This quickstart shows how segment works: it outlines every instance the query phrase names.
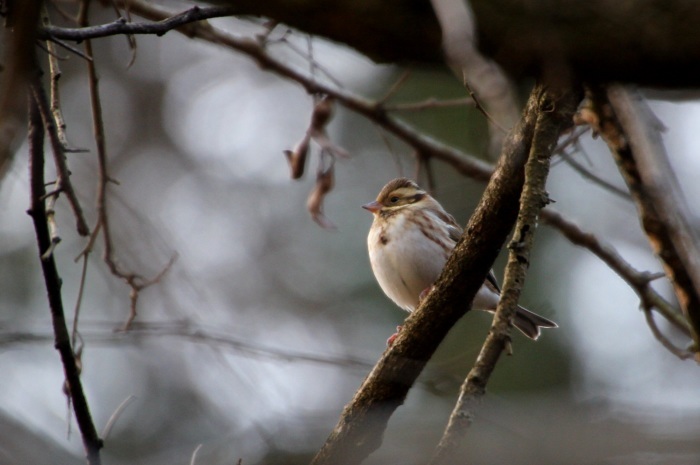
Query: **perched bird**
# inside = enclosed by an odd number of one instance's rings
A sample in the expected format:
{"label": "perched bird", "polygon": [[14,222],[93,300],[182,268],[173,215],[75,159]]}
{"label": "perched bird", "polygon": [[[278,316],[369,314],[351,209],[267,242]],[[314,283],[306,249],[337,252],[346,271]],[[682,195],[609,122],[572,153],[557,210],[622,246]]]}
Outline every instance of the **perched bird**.
{"label": "perched bird", "polygon": [[[410,179],[398,177],[385,185],[375,200],[362,206],[373,214],[373,220],[368,237],[368,245],[371,267],[380,286],[386,295],[400,307],[409,312],[415,310],[425,294],[429,291],[441,272],[446,262],[462,233],[462,229],[437,201]],[[540,328],[556,328],[556,323],[519,306],[513,321],[514,326],[529,338],[536,340],[540,334]],[[500,297],[500,290],[492,270],[473,300],[473,308],[494,312]],[[386,341],[390,345],[398,333]]]}

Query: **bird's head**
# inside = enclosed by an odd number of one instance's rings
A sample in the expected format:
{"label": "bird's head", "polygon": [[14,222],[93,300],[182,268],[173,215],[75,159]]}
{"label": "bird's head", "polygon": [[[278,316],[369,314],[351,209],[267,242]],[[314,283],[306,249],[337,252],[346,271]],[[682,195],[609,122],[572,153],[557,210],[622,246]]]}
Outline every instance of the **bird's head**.
{"label": "bird's head", "polygon": [[421,207],[423,203],[429,203],[432,199],[428,194],[413,181],[407,178],[398,178],[391,181],[384,186],[377,197],[375,201],[369,203],[362,206],[365,209],[371,212],[375,215],[390,215],[403,209],[410,208]]}

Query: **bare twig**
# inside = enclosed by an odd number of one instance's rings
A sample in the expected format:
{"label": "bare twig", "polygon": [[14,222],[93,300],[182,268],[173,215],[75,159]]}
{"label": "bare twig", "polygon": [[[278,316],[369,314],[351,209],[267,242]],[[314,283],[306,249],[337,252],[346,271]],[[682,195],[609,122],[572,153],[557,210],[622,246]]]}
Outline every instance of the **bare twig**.
{"label": "bare twig", "polygon": [[108,438],[111,431],[119,418],[129,404],[135,399],[135,395],[130,395],[123,401],[122,401],[112,414],[109,419],[102,431],[101,435],[104,440]]}
{"label": "bare twig", "polygon": [[491,126],[499,130],[502,134],[506,134],[508,130],[492,117],[487,110],[482,104],[476,94],[472,89],[467,80],[466,81],[466,75],[463,80],[463,84],[468,92],[475,105],[476,109],[482,113]]}
{"label": "bare twig", "polygon": [[80,42],[85,40],[116,35],[131,34],[152,34],[160,36],[172,30],[194,22],[219,17],[231,16],[237,12],[235,7],[213,7],[203,8],[196,6],[184,12],[167,17],[156,23],[139,23],[127,22],[127,18],[119,18],[111,23],[95,26],[88,26],[83,24],[81,28],[67,28],[52,26],[45,26],[38,31],[40,39],[49,40],[60,39]]}
{"label": "bare twig", "polygon": [[[317,81],[269,55],[259,40],[233,35],[205,23],[191,23],[181,33],[236,50],[250,57],[262,68],[300,84],[311,94],[328,95],[347,108],[365,117],[414,148],[450,165],[459,173],[486,182],[493,171],[492,165],[469,156],[462,152],[421,134],[409,125],[397,119],[390,117],[381,104],[367,100],[346,90],[341,90]],[[118,0],[119,4],[128,6],[131,12],[155,21],[166,19],[173,15],[170,11],[141,0]]]}
{"label": "bare twig", "polygon": [[406,68],[401,74],[397,80],[391,85],[387,91],[381,98],[377,100],[377,104],[386,106],[385,103],[391,99],[401,88],[409,78],[411,74],[411,70]]}
{"label": "bare twig", "polygon": [[644,312],[646,321],[654,336],[667,350],[682,360],[693,358],[696,355],[692,352],[676,347],[661,331],[658,327],[654,318],[653,312],[651,307],[642,304],[642,309]]}
{"label": "bare twig", "polygon": [[[65,132],[66,126],[62,113],[60,103],[59,81],[62,74],[59,67],[55,44],[47,40],[46,45],[48,52],[48,57],[50,73],[50,105],[51,113],[55,122],[56,130],[59,140],[65,151],[70,151]],[[42,8],[42,22],[45,27],[51,24],[45,4]]]}
{"label": "bare twig", "polygon": [[583,230],[578,226],[550,208],[546,208],[542,213],[541,220],[561,232],[570,242],[585,248],[593,253],[605,263],[625,281],[629,284],[647,306],[656,310],[675,326],[689,336],[690,330],[688,323],[682,315],[650,286],[650,282],[658,276],[638,271],[623,259],[610,245],[603,242],[593,234]]}
{"label": "bare twig", "polygon": [[197,445],[193,452],[191,456],[190,465],[196,465],[196,461],[197,455],[199,451],[203,446],[201,443]]}
{"label": "bare twig", "polygon": [[530,258],[530,253],[540,211],[549,201],[545,188],[546,179],[549,171],[549,162],[560,133],[572,124],[572,116],[577,103],[564,92],[540,91],[537,103],[537,119],[525,169],[525,181],[520,199],[520,208],[514,233],[509,246],[509,255],[501,296],[489,334],[473,367],[461,387],[459,397],[444,433],[430,462],[432,465],[456,463],[458,447],[471,425],[475,408],[485,394],[487,384],[504,349],[511,351],[510,344],[511,323],[516,312],[518,300],[523,287]]}
{"label": "bare twig", "polygon": [[434,98],[430,98],[421,102],[417,102],[388,105],[384,105],[384,109],[387,111],[400,111],[404,112],[411,111],[422,111],[427,109],[442,108],[448,108],[464,106],[476,106],[476,101],[472,96],[467,98],[460,98],[445,100],[439,100]]}
{"label": "bare twig", "polygon": [[[117,263],[114,252],[107,206],[107,188],[109,183],[113,181],[108,172],[107,152],[102,108],[99,90],[99,81],[94,60],[89,60],[87,64],[93,123],[93,132],[97,149],[98,161],[97,214],[98,218],[89,240],[81,255],[84,256],[90,253],[97,237],[101,232],[103,240],[104,252],[103,259],[113,275],[125,281],[130,289],[130,311],[124,326],[127,330],[137,315],[137,305],[140,292],[145,288],[159,281],[170,268],[177,257],[173,256],[165,267],[153,279],[147,279],[134,272],[126,271]],[[83,28],[88,28],[87,23],[88,0],[83,0],[79,14],[78,21]],[[91,40],[85,40],[85,51],[87,56],[93,57]],[[161,23],[167,25],[178,24],[184,18],[191,18],[186,13],[181,16],[181,20]],[[190,9],[191,15],[197,17],[198,8]]]}
{"label": "bare twig", "polygon": [[315,76],[317,71],[324,75],[332,83],[339,88],[344,88],[343,83],[339,80],[327,69],[314,59],[313,54],[313,36],[307,36],[307,51],[304,51],[288,39],[289,34],[285,33],[281,38],[274,41],[270,40],[269,37],[265,37],[265,44],[281,43],[286,45],[290,50],[299,56],[308,61],[310,69],[310,75]]}
{"label": "bare twig", "polygon": [[[29,213],[33,220],[39,248],[39,254],[49,301],[55,337],[55,347],[59,352],[63,364],[67,387],[88,459],[89,465],[99,465],[102,443],[95,428],[81,382],[75,354],[72,348],[64,314],[61,292],[61,279],[58,274],[53,254],[45,254],[52,245],[44,203],[45,189],[44,175],[43,126],[44,122],[37,93],[34,92],[30,102],[30,125],[29,129],[30,163],[31,205]],[[34,82],[35,88],[41,84]]]}
{"label": "bare twig", "polygon": [[574,157],[569,154],[564,150],[558,153],[564,161],[582,176],[587,179],[598,185],[609,192],[625,200],[631,200],[631,197],[629,193],[597,175],[575,160]]}
{"label": "bare twig", "polygon": [[[122,344],[129,341],[138,342],[148,338],[172,338],[193,343],[226,348],[243,356],[290,362],[314,364],[324,366],[332,366],[365,371],[374,365],[371,361],[345,355],[336,356],[326,353],[318,354],[291,349],[287,347],[277,347],[263,344],[255,340],[249,340],[235,335],[233,330],[196,325],[186,321],[138,321],[133,323],[129,331],[114,331],[115,323],[111,321],[102,322],[85,321],[81,324],[88,327],[83,332],[83,336],[90,345],[107,345]],[[0,347],[7,348],[13,345],[20,344],[47,343],[52,339],[51,335],[34,332],[14,332],[0,332]]]}
{"label": "bare twig", "polygon": [[82,208],[70,180],[70,173],[66,162],[65,147],[61,140],[60,134],[52,113],[45,93],[43,88],[39,82],[33,82],[31,87],[34,98],[37,102],[38,108],[42,117],[43,123],[49,135],[49,139],[51,143],[57,175],[56,184],[56,195],[61,192],[65,193],[76,218],[76,229],[80,235],[85,236],[89,234],[89,229],[83,213]]}
{"label": "bare twig", "polygon": [[80,57],[88,61],[93,59],[87,55],[82,51],[78,48],[68,44],[65,42],[55,38],[53,39],[47,39],[47,42],[52,42],[59,46]]}

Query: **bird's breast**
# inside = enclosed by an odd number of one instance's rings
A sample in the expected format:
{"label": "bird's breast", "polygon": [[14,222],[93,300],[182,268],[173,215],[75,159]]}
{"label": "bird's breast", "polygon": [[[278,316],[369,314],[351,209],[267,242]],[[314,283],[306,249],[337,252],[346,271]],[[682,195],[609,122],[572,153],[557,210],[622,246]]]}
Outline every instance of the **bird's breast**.
{"label": "bird's breast", "polygon": [[[439,231],[432,231],[428,228],[423,227],[415,221],[407,221],[403,215],[397,215],[381,227],[371,227],[368,241],[370,260],[375,276],[383,291],[398,305],[410,312],[418,306],[418,297],[423,290],[432,285],[439,275],[454,244],[439,239]],[[431,233],[436,238],[430,238]]]}

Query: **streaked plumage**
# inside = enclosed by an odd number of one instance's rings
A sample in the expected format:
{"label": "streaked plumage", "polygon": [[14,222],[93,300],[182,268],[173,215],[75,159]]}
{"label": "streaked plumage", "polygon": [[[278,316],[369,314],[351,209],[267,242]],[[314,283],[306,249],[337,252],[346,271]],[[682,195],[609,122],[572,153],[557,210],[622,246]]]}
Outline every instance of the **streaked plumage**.
{"label": "streaked plumage", "polygon": [[[437,201],[409,178],[397,178],[385,185],[374,202],[362,206],[373,213],[374,219],[368,237],[368,246],[371,265],[376,278],[384,293],[400,307],[410,312],[418,307],[421,293],[433,285],[462,233],[462,229]],[[558,327],[555,323],[519,306],[513,325],[530,338],[535,339],[540,335],[540,328]],[[473,308],[494,312],[501,293],[492,271],[474,299]]]}

